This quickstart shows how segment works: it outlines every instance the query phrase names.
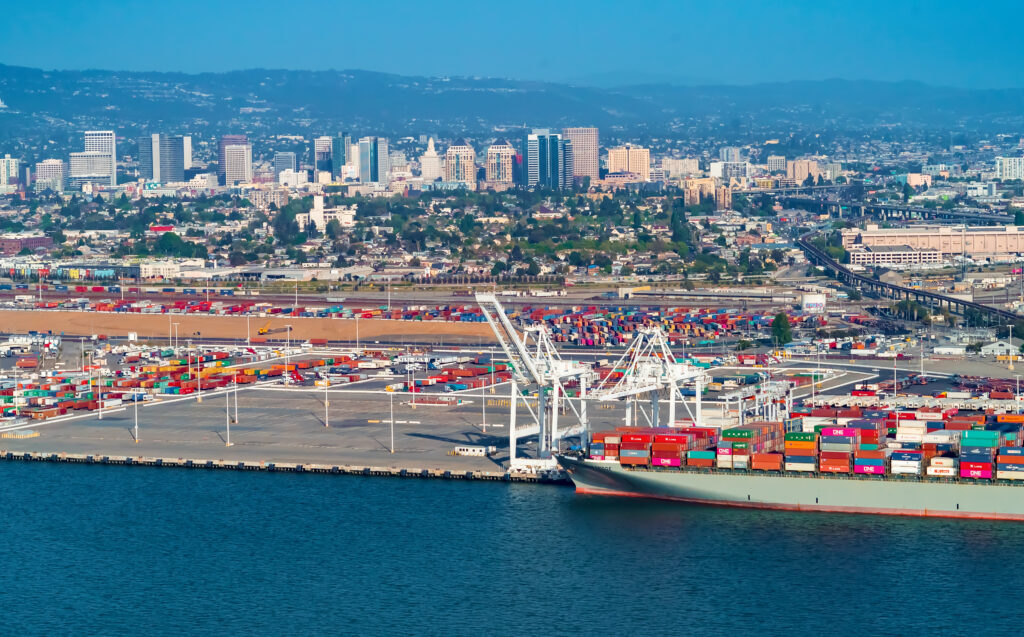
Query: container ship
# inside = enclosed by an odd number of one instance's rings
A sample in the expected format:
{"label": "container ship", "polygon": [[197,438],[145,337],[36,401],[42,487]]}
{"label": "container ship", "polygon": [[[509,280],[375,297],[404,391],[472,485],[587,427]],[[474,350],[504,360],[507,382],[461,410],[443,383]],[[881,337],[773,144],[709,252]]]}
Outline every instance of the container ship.
{"label": "container ship", "polygon": [[585,454],[557,458],[581,494],[653,498],[691,503],[766,509],[1024,521],[1024,449],[1021,445],[1024,414],[959,414],[954,412],[867,412],[856,418],[832,419],[832,423],[816,424],[814,418],[795,417],[779,422],[759,422],[723,429],[696,426],[646,429],[627,427],[592,433]]}

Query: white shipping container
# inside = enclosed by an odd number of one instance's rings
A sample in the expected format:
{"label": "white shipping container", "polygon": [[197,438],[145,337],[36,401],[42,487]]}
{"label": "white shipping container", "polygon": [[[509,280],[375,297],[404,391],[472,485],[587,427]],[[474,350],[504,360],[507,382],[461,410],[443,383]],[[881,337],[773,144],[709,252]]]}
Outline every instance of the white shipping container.
{"label": "white shipping container", "polygon": [[920,461],[896,460],[891,460],[891,467],[910,468],[918,469],[922,466]]}
{"label": "white shipping container", "polygon": [[895,466],[891,467],[890,472],[893,474],[912,474],[916,475],[920,474],[920,464],[915,467],[911,467]]}
{"label": "white shipping container", "polygon": [[935,466],[927,467],[927,475],[932,476],[957,476],[957,471],[956,467]]}
{"label": "white shipping container", "polygon": [[919,433],[900,433],[898,430],[895,440],[898,442],[923,442],[923,435]]}
{"label": "white shipping container", "polygon": [[931,458],[931,466],[935,467],[956,468],[958,463],[956,458],[936,457]]}
{"label": "white shipping container", "polygon": [[955,444],[959,439],[960,435],[960,431],[948,431],[947,430],[927,433],[923,438],[923,443],[948,444]]}
{"label": "white shipping container", "polygon": [[716,460],[716,466],[719,468],[733,468],[732,457],[730,456],[718,456]]}
{"label": "white shipping container", "polygon": [[784,467],[786,471],[792,471],[813,472],[817,470],[817,466],[816,463],[785,463]]}
{"label": "white shipping container", "polygon": [[1013,471],[997,470],[996,475],[997,479],[1020,480],[1024,480],[1024,471]]}

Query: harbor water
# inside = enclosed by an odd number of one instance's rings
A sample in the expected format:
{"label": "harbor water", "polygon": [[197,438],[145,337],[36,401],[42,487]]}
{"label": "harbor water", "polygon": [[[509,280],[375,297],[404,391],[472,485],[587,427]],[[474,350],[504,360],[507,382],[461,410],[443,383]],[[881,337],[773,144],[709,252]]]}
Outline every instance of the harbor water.
{"label": "harbor water", "polygon": [[230,631],[366,635],[757,634],[1018,634],[1016,594],[1024,585],[1018,557],[1024,549],[1024,525],[1017,523],[739,510],[626,499],[575,496],[570,488],[526,484],[24,463],[0,464],[1,525],[5,549],[0,576],[4,632],[16,634],[90,633],[95,634],[208,633]]}

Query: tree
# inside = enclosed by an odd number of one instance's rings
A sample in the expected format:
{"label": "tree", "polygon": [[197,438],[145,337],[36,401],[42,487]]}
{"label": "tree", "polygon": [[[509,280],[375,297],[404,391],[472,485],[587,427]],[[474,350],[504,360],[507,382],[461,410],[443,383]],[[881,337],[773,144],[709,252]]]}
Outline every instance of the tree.
{"label": "tree", "polygon": [[788,318],[784,312],[779,312],[774,318],[771,324],[771,332],[773,341],[779,346],[785,345],[793,340],[791,327]]}

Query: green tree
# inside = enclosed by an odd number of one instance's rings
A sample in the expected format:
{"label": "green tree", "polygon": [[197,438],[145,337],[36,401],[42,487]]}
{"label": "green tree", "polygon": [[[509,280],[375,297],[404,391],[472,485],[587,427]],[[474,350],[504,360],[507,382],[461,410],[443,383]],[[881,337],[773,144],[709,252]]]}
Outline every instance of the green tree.
{"label": "green tree", "polygon": [[792,329],[787,316],[784,312],[779,312],[774,318],[771,324],[771,332],[773,341],[780,346],[793,341],[792,333]]}

